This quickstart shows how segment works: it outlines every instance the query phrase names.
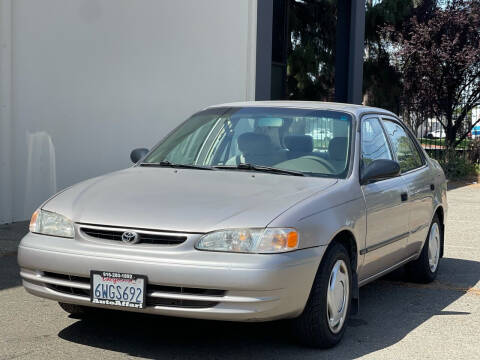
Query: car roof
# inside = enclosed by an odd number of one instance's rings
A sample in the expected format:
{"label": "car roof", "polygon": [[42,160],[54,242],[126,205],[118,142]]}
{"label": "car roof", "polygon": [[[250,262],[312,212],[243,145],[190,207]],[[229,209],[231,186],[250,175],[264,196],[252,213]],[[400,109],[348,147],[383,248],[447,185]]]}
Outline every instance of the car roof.
{"label": "car roof", "polygon": [[392,116],[397,117],[395,114],[387,110],[379,108],[346,103],[325,102],[309,101],[248,101],[244,102],[237,102],[227,103],[209,106],[208,108],[227,107],[265,107],[288,108],[311,109],[344,111],[352,113],[359,116],[365,113],[379,113]]}

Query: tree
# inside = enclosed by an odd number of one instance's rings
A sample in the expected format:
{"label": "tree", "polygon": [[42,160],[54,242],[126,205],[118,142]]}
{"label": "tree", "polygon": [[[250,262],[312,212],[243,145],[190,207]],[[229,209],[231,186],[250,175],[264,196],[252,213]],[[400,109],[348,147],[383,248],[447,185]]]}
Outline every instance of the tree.
{"label": "tree", "polygon": [[404,100],[408,102],[408,107],[425,118],[432,115],[437,119],[445,130],[447,148],[451,149],[458,146],[480,119],[469,123],[469,113],[480,102],[480,0],[451,0],[444,5],[433,10],[429,19],[422,23],[416,15],[405,24],[406,34],[390,26],[385,28],[384,39],[392,45],[395,66],[402,74]]}
{"label": "tree", "polygon": [[[287,68],[288,86],[288,95],[289,99],[316,100],[332,100],[334,96],[337,7],[338,0],[288,0],[289,12],[289,24],[291,39],[288,51],[288,64]],[[367,52],[364,69],[364,89],[366,104],[387,108],[396,112],[401,91],[400,73],[390,64],[389,54],[384,48],[378,33],[379,29],[386,24],[392,24],[400,30],[405,19],[412,17],[416,8],[415,2],[420,0],[389,0],[377,1],[367,0],[366,13],[365,41]],[[426,2],[430,2],[435,0],[422,0],[422,4]]]}
{"label": "tree", "polygon": [[387,44],[382,40],[380,29],[387,25],[399,30],[403,29],[402,24],[407,20],[413,16],[414,6],[413,0],[389,0],[377,1],[367,0],[366,5],[365,34],[365,52],[363,86],[363,104],[385,108],[395,112],[398,111],[401,92],[401,75],[391,63]]}
{"label": "tree", "polygon": [[[403,36],[409,39],[410,30],[408,25],[412,17],[416,16],[419,23],[423,23],[429,20],[437,6],[437,0],[366,0],[365,42],[364,83],[363,81],[364,104],[388,109],[394,112],[400,112],[401,107],[402,79],[401,72],[393,66],[391,59],[391,43],[385,41],[381,30],[387,26]],[[423,116],[414,115],[407,118],[415,121],[412,127],[423,122]]]}

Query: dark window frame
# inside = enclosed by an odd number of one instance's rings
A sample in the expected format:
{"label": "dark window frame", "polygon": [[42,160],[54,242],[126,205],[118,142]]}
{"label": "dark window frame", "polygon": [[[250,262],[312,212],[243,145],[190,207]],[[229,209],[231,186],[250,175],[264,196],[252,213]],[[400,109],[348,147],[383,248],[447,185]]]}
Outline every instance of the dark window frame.
{"label": "dark window frame", "polygon": [[[358,179],[360,183],[362,176],[362,168],[361,170],[362,162],[362,122],[367,119],[373,118],[377,119],[380,125],[384,135],[387,143],[388,149],[393,160],[397,161],[396,156],[393,150],[388,134],[387,134],[382,121],[384,114],[370,112],[362,114],[359,118],[358,124],[359,142],[359,149],[358,175]],[[375,180],[374,183],[391,180],[392,179],[381,179],[379,180]]]}

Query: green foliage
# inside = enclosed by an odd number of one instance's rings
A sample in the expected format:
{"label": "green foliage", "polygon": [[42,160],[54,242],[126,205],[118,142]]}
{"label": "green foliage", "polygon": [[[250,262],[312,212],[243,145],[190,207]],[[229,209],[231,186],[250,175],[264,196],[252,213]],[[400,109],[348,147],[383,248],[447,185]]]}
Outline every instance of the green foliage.
{"label": "green foliage", "polygon": [[402,74],[403,97],[406,110],[423,119],[434,117],[444,128],[447,140],[445,145],[449,148],[457,147],[475,124],[469,124],[471,111],[480,100],[480,33],[480,0],[449,0],[442,6],[437,6],[423,22],[415,16],[405,23],[402,31],[386,27],[384,32],[386,41],[390,41],[392,48],[391,55],[398,69]]}
{"label": "green foliage", "polygon": [[406,19],[410,18],[414,12],[414,4],[413,0],[385,0],[378,2],[374,5],[367,2],[365,26],[365,38],[368,44],[380,44],[382,40],[379,31],[382,27],[388,24],[395,27],[397,29],[401,29],[402,26]]}
{"label": "green foliage", "polygon": [[[330,100],[334,99],[336,30],[337,14],[337,0],[305,0],[301,2],[289,0],[289,24],[291,40],[288,51],[287,72],[288,98],[294,100]],[[401,88],[401,78],[400,74],[391,63],[390,55],[382,41],[379,31],[383,26],[390,25],[397,29],[401,28],[403,23],[415,13],[415,0],[384,0],[379,2],[367,2],[365,36],[365,43],[367,51],[364,67],[364,90],[366,104],[386,108],[394,111],[398,111]]]}
{"label": "green foliage", "polygon": [[469,158],[465,156],[459,155],[458,151],[450,150],[445,152],[442,157],[438,160],[444,171],[447,179],[452,180],[460,179],[472,176],[477,174],[477,167]]}
{"label": "green foliage", "polygon": [[401,75],[390,63],[389,55],[385,51],[381,51],[379,55],[367,57],[364,63],[364,77],[363,88],[365,105],[380,107],[391,111],[397,113],[400,105],[399,103],[402,91],[401,84]]}
{"label": "green foliage", "polygon": [[384,108],[394,112],[398,112],[401,93],[402,93],[401,79],[401,73],[392,65],[388,48],[381,35],[381,29],[386,26],[390,26],[396,29],[401,29],[403,23],[413,15],[414,11],[414,5],[413,0],[385,0],[374,3],[367,1],[366,15],[365,36],[366,57],[364,63],[363,89],[364,97],[364,104]]}
{"label": "green foliage", "polygon": [[470,142],[470,143],[468,147],[469,151],[469,156],[470,160],[474,165],[475,163],[477,167],[480,171],[480,138],[477,138]]}

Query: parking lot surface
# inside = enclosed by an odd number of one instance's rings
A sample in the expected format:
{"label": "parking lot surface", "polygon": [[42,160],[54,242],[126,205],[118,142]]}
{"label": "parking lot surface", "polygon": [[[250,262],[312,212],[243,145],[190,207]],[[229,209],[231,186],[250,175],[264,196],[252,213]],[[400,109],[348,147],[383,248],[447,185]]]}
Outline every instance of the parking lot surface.
{"label": "parking lot surface", "polygon": [[421,285],[406,282],[402,270],[368,285],[360,289],[360,313],[351,319],[344,339],[336,348],[324,351],[299,347],[292,339],[285,322],[263,323],[231,323],[133,315],[121,312],[101,313],[96,318],[81,320],[70,317],[54,302],[29,295],[22,289],[16,262],[16,247],[27,226],[26,222],[0,227],[0,359],[40,359],[91,358],[114,359],[123,358],[188,359],[206,358],[217,359],[349,359],[353,358],[376,359],[480,359],[480,185],[458,184],[448,191],[449,211],[446,230],[446,245],[437,280],[433,284]]}

